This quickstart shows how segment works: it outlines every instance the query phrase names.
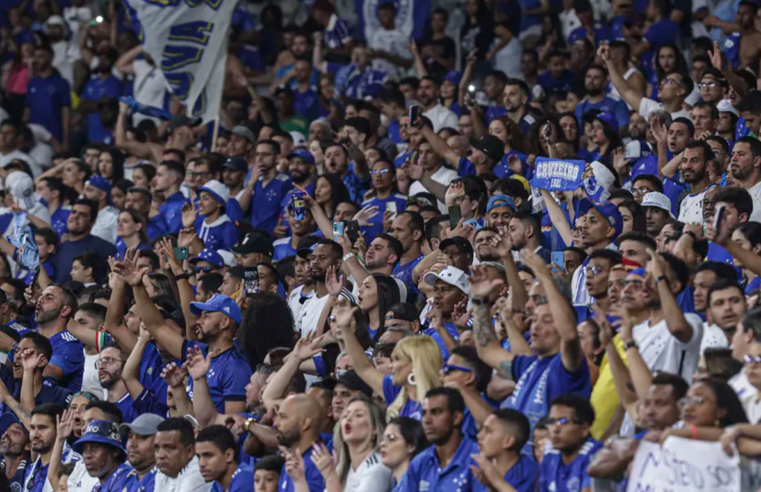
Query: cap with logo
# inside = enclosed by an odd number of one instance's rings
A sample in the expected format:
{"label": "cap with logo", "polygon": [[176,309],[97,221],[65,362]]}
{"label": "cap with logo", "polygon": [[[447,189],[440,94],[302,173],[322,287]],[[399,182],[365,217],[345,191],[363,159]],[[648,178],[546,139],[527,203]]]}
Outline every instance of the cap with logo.
{"label": "cap with logo", "polygon": [[199,255],[189,260],[190,264],[194,265],[201,261],[205,261],[209,263],[216,268],[221,268],[225,266],[224,260],[220,254],[217,251],[209,249],[203,249],[199,254]]}
{"label": "cap with logo", "polygon": [[100,420],[96,419],[89,422],[81,438],[75,442],[72,448],[77,452],[81,454],[86,443],[97,443],[110,446],[120,451],[123,457],[127,455],[126,451],[122,444],[121,437],[117,424],[113,422],[105,420]]}
{"label": "cap with logo", "polygon": [[300,158],[304,162],[308,164],[315,164],[315,159],[313,155],[309,150],[305,149],[296,149],[287,156],[288,159],[295,158]]}
{"label": "cap with logo", "polygon": [[668,212],[671,218],[676,218],[672,212],[671,204],[671,200],[665,194],[658,192],[653,191],[646,194],[643,197],[641,205],[643,207],[651,207],[660,209]]}
{"label": "cap with logo", "polygon": [[223,168],[232,170],[237,171],[244,171],[244,172],[248,170],[248,163],[244,158],[240,157],[229,157],[223,164]]}
{"label": "cap with logo", "polygon": [[190,302],[190,309],[193,314],[197,316],[201,316],[202,312],[221,312],[226,315],[237,323],[240,323],[242,319],[241,310],[237,303],[232,298],[216,292],[207,302]]}
{"label": "cap with logo", "polygon": [[473,248],[470,242],[466,239],[462,237],[456,236],[449,238],[445,239],[440,243],[439,248],[440,251],[444,251],[448,247],[451,245],[455,245],[461,252],[467,255],[472,259],[474,252]]}
{"label": "cap with logo", "polygon": [[516,210],[516,206],[514,200],[510,196],[502,194],[498,194],[492,196],[489,200],[487,206],[487,213],[496,208],[507,207],[511,208],[514,212]]}
{"label": "cap with logo", "polygon": [[199,194],[202,192],[206,192],[212,195],[221,205],[226,205],[229,198],[229,189],[222,183],[216,180],[211,180],[207,182],[198,190]]}
{"label": "cap with logo", "polygon": [[578,214],[585,214],[594,207],[609,223],[611,227],[613,227],[616,232],[616,236],[621,235],[623,228],[623,221],[622,216],[616,205],[607,201],[596,203],[587,198],[583,198],[578,205]]}
{"label": "cap with logo", "polygon": [[717,104],[717,108],[718,112],[728,112],[733,114],[738,117],[740,116],[739,111],[735,108],[730,99],[721,99]]}
{"label": "cap with logo", "polygon": [[424,281],[430,286],[434,286],[436,281],[440,280],[459,289],[466,294],[470,294],[470,283],[467,275],[464,271],[452,266],[446,266],[441,272],[437,273],[431,272],[427,272],[424,277]]}

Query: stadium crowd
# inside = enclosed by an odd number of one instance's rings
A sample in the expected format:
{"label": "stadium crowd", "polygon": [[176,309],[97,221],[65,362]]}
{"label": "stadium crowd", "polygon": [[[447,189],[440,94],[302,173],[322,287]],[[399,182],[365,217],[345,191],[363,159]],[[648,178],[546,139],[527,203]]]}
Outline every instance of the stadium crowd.
{"label": "stadium crowd", "polygon": [[0,389],[0,492],[241,492],[583,492],[626,489],[638,445],[673,437],[721,443],[725,453],[751,461],[761,457],[761,97],[759,82],[761,27],[758,4],[750,0],[440,0],[410,22],[413,0],[380,1],[372,24],[358,1],[240,1],[232,16],[220,113],[213,123],[188,116],[158,65],[143,48],[131,0],[3,0],[0,4]]}

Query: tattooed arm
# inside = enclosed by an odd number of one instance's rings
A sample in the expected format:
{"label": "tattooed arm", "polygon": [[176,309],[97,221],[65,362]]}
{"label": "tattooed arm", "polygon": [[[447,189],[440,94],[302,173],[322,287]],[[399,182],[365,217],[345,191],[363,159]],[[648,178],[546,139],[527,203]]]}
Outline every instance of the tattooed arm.
{"label": "tattooed arm", "polygon": [[471,276],[471,294],[473,295],[474,315],[473,333],[476,340],[476,346],[479,357],[491,367],[503,372],[505,376],[512,377],[512,362],[514,355],[502,348],[500,344],[492,323],[491,303],[489,301],[489,295],[503,286],[505,281],[497,280],[489,280],[483,268],[475,267]]}

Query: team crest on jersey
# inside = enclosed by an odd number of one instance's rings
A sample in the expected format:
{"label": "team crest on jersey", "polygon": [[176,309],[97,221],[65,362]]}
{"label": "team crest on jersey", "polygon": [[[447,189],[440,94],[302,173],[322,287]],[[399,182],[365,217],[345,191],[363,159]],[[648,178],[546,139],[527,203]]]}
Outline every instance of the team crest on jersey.
{"label": "team crest on jersey", "polygon": [[377,13],[380,5],[388,3],[393,4],[396,10],[395,24],[397,28],[400,28],[408,22],[408,16],[412,15],[412,10],[413,0],[369,0],[364,3],[364,18],[366,26],[365,28],[371,32],[378,30],[381,28]]}

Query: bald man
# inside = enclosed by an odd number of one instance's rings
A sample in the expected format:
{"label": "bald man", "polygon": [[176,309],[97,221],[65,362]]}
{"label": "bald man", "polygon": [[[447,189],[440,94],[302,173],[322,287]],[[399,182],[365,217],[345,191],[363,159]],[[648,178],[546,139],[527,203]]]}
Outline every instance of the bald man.
{"label": "bald man", "polygon": [[[286,460],[293,459],[296,453],[301,453],[304,461],[304,475],[298,481],[305,482],[311,492],[323,492],[325,488],[321,473],[311,458],[313,444],[320,441],[320,432],[324,418],[322,408],[314,397],[307,394],[297,394],[288,397],[282,402],[275,417],[274,423],[278,442]],[[282,492],[295,492],[295,482],[286,472],[284,467],[281,473],[278,490]]]}

